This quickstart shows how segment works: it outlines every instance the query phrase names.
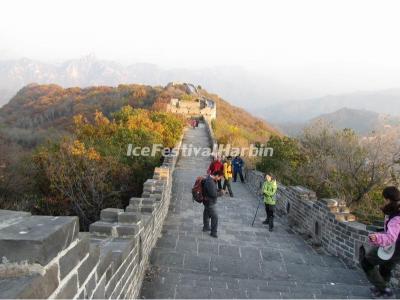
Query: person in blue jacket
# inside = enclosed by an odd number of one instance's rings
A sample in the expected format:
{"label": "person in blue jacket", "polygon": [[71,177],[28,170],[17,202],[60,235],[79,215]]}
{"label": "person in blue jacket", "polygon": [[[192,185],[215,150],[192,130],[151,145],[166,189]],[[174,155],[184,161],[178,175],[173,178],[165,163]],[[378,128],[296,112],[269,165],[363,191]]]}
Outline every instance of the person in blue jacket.
{"label": "person in blue jacket", "polygon": [[242,159],[239,154],[239,156],[236,156],[232,162],[233,168],[233,181],[236,182],[237,180],[237,176],[239,173],[240,178],[242,183],[244,183],[244,179],[242,171],[242,167],[244,166],[244,163]]}

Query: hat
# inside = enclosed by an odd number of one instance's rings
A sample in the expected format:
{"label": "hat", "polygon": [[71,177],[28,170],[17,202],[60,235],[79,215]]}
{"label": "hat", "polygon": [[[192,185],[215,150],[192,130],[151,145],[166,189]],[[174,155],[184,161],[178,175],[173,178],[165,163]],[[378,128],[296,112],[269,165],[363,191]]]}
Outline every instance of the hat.
{"label": "hat", "polygon": [[389,260],[393,255],[395,251],[396,246],[395,242],[394,244],[384,247],[379,247],[378,252],[378,257],[383,260]]}

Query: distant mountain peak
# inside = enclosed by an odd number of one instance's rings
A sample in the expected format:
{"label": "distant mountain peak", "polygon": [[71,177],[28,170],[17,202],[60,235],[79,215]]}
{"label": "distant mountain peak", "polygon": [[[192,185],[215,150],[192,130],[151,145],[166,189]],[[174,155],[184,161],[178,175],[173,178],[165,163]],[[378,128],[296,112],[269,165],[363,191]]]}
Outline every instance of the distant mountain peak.
{"label": "distant mountain peak", "polygon": [[361,135],[368,135],[375,131],[379,131],[396,126],[396,127],[400,126],[400,117],[392,116],[388,114],[384,114],[371,111],[364,109],[358,109],[343,107],[331,113],[322,114],[305,122],[292,124],[288,123],[284,123],[279,126],[284,132],[290,135],[297,135],[306,127],[321,121],[332,126],[337,129],[343,129],[348,128],[352,129],[357,133]]}

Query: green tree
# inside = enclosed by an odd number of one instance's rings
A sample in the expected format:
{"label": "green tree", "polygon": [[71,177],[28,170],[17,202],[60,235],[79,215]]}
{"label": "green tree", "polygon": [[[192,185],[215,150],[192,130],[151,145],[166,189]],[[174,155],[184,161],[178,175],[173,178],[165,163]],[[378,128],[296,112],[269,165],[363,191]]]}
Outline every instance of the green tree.
{"label": "green tree", "polygon": [[301,150],[299,142],[295,139],[287,137],[272,136],[265,146],[269,147],[273,149],[273,153],[272,157],[267,156],[261,158],[257,165],[257,169],[267,173],[272,173],[283,183],[288,184],[292,184],[300,180],[298,172],[299,168],[305,163],[305,158]]}

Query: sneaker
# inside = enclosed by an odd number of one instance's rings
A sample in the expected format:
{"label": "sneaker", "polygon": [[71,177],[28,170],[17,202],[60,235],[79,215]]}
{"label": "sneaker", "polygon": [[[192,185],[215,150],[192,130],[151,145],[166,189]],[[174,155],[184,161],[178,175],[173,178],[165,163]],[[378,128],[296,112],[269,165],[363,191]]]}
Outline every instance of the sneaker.
{"label": "sneaker", "polygon": [[395,297],[394,293],[393,292],[390,288],[386,288],[382,293],[382,294],[381,298],[382,297],[385,299],[394,299]]}
{"label": "sneaker", "polygon": [[272,232],[273,230],[273,228],[269,228],[269,232]]}
{"label": "sneaker", "polygon": [[269,224],[269,220],[266,219],[266,220],[262,222],[262,224],[267,225]]}
{"label": "sneaker", "polygon": [[378,288],[374,287],[371,287],[370,290],[372,299],[373,298],[378,298],[380,297],[382,293],[381,292]]}
{"label": "sneaker", "polygon": [[217,233],[210,233],[210,235],[211,237],[218,238],[218,237]]}
{"label": "sneaker", "polygon": [[373,288],[370,288],[371,294],[372,297],[376,299],[392,299],[396,298],[393,296],[395,296],[392,290],[388,288],[385,288],[384,292],[375,287],[371,287]]}
{"label": "sneaker", "polygon": [[203,227],[203,230],[201,231],[206,232],[211,231],[211,228]]}

